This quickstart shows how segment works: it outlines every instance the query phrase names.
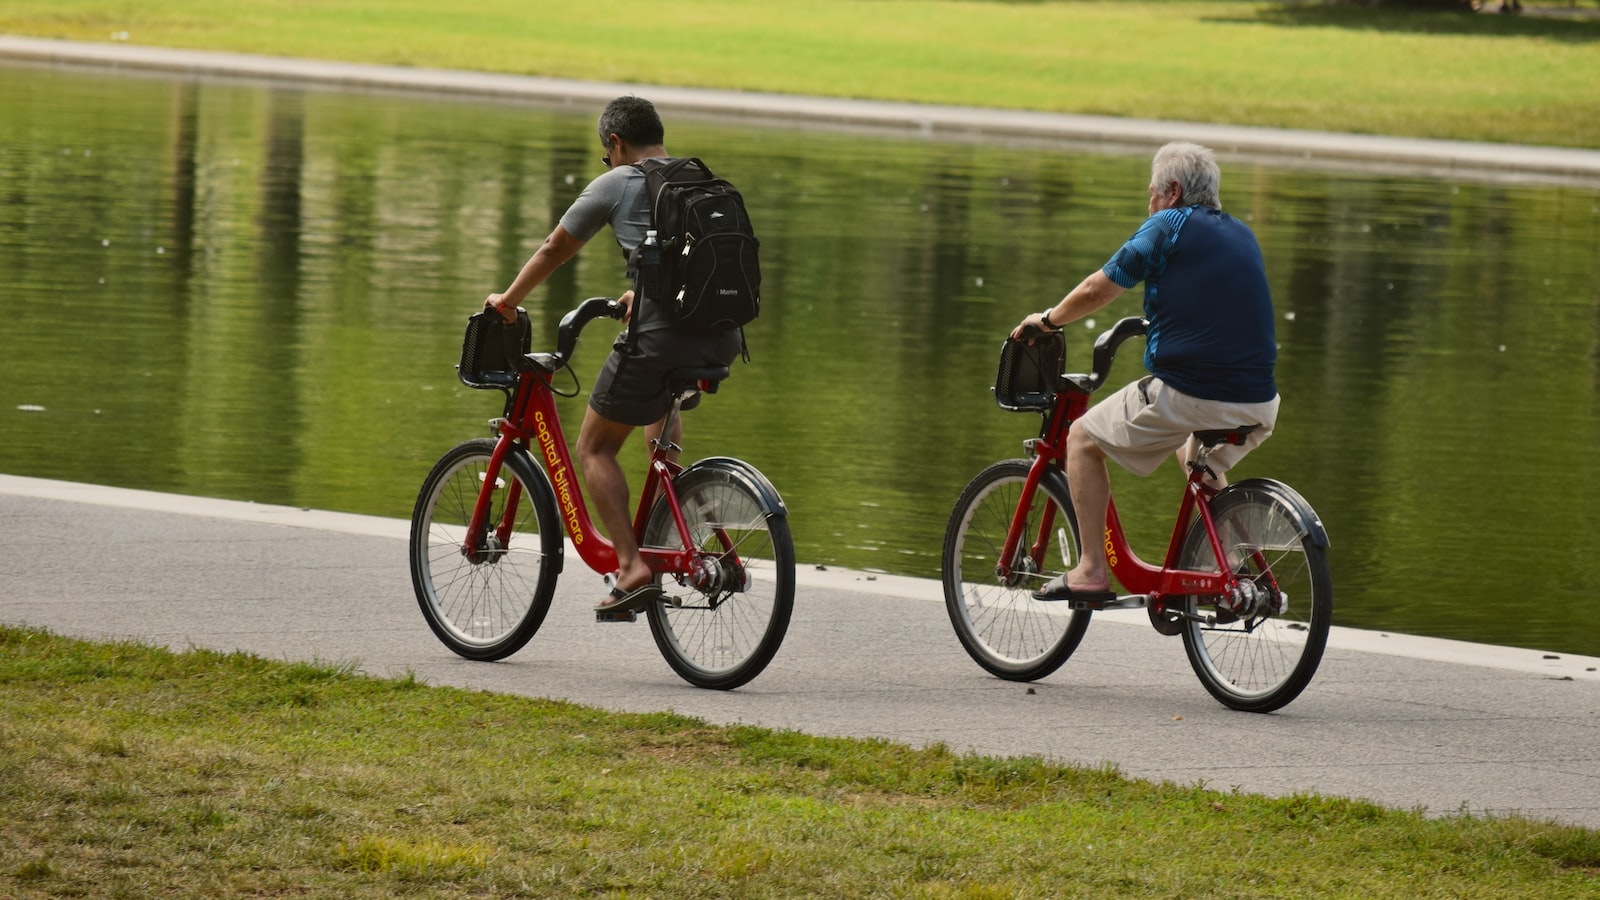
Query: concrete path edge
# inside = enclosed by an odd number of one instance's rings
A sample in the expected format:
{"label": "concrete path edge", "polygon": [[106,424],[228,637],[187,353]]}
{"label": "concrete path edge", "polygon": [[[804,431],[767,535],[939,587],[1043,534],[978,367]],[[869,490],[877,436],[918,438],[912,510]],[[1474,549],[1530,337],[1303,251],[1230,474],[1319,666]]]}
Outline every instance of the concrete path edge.
{"label": "concrete path edge", "polygon": [[1600,185],[1600,150],[1437,140],[1125,118],[605,82],[239,54],[114,43],[79,42],[0,35],[0,59],[34,63],[313,83],[343,88],[415,91],[541,102],[593,110],[618,94],[644,94],[664,110],[678,113],[837,129],[866,129],[943,139],[1021,139],[1122,148],[1150,148],[1175,139],[1201,141],[1226,155],[1270,157],[1281,162],[1339,167],[1355,164],[1479,179],[1557,181]]}

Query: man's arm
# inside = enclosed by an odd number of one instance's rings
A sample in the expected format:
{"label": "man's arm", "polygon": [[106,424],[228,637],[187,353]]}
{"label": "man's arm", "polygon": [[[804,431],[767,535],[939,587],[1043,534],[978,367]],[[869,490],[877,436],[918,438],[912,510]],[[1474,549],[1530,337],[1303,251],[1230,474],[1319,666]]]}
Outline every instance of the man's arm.
{"label": "man's arm", "polygon": [[[1066,324],[1082,318],[1104,307],[1121,294],[1124,288],[1105,275],[1104,271],[1096,269],[1054,306],[1042,313],[1029,314],[1011,333],[1012,339],[1020,339],[1023,327],[1030,326],[1048,331],[1058,330]],[[1043,318],[1047,314],[1050,320],[1050,325],[1044,324]]]}
{"label": "man's arm", "polygon": [[484,304],[486,309],[495,308],[509,323],[516,320],[515,310],[532,290],[544,282],[555,270],[575,256],[587,242],[572,235],[563,226],[558,224],[522,268],[509,287],[503,292],[489,295]]}

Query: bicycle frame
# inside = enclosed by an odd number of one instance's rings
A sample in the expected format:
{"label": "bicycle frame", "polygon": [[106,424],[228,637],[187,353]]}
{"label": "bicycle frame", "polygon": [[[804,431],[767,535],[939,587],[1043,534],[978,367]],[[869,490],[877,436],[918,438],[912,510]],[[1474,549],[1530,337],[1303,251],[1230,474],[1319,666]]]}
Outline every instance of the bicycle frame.
{"label": "bicycle frame", "polygon": [[[556,496],[559,515],[578,554],[589,568],[600,573],[615,572],[619,564],[613,543],[596,529],[576,479],[576,472],[555,405],[555,396],[549,384],[550,372],[540,369],[522,372],[507,415],[494,421],[498,437],[464,544],[465,553],[480,545],[490,525],[487,521],[493,490],[504,460],[514,445],[528,451],[530,443],[539,446],[538,457]],[[634,518],[634,534],[641,539],[651,510],[659,497],[665,497],[679,534],[682,549],[640,546],[641,559],[656,573],[691,573],[697,551],[671,482],[684,468],[671,459],[664,440],[652,446],[646,479]],[[514,481],[501,521],[493,526],[501,546],[506,546],[520,504],[519,487]],[[668,427],[677,410],[675,405],[668,417]]]}
{"label": "bicycle frame", "polygon": [[[1143,603],[1161,612],[1167,597],[1185,595],[1224,596],[1238,589],[1238,579],[1229,566],[1207,502],[1217,491],[1205,483],[1203,471],[1190,471],[1164,561],[1159,567],[1143,561],[1132,549],[1121,526],[1113,497],[1109,502],[1104,533],[1098,536],[1099,550],[1105,553],[1112,574],[1133,598],[1143,598]],[[1012,560],[1017,560],[1026,518],[1041,480],[1052,470],[1063,472],[1065,461],[1065,442],[1072,423],[1087,411],[1089,394],[1066,387],[1057,394],[1054,407],[1045,422],[1041,437],[1025,444],[1035,457],[1017,504],[996,573],[1007,582],[1015,578]],[[1215,573],[1176,567],[1185,534],[1196,514],[1203,525],[1219,568]],[[1027,554],[1034,570],[1039,572],[1055,526],[1053,506],[1045,509]],[[1088,535],[1079,537],[1087,545]],[[1097,552],[1084,547],[1082,552]]]}

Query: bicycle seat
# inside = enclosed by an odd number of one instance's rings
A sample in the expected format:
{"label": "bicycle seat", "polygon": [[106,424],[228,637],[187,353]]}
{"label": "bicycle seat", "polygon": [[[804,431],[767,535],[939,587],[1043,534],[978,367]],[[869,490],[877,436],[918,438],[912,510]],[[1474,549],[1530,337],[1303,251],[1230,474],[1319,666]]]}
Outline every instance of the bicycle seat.
{"label": "bicycle seat", "polygon": [[671,370],[667,373],[666,378],[669,391],[675,394],[685,393],[692,390],[699,390],[705,393],[716,393],[719,382],[729,377],[730,369],[726,366],[706,366],[702,367],[684,367]]}
{"label": "bicycle seat", "polygon": [[1220,444],[1241,445],[1246,437],[1260,426],[1253,424],[1235,427],[1231,429],[1220,429],[1195,431],[1194,435],[1204,448],[1213,448]]}

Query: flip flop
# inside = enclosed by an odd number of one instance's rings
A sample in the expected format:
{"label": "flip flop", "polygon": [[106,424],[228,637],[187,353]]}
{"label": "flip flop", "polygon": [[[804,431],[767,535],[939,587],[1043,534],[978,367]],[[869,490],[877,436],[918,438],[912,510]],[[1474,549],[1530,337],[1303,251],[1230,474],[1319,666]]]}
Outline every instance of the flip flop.
{"label": "flip flop", "polygon": [[1105,603],[1117,599],[1117,594],[1110,590],[1085,590],[1075,591],[1066,586],[1066,575],[1060,575],[1048,582],[1038,591],[1032,594],[1033,599],[1041,601],[1076,601],[1088,603]]}
{"label": "flip flop", "polygon": [[651,582],[626,592],[618,588],[611,588],[608,598],[595,606],[595,611],[600,612],[627,611],[637,611],[645,609],[649,604],[662,596],[663,590],[658,584]]}

